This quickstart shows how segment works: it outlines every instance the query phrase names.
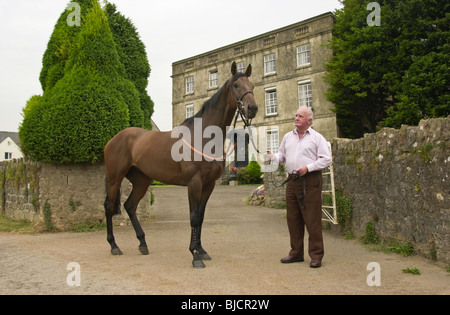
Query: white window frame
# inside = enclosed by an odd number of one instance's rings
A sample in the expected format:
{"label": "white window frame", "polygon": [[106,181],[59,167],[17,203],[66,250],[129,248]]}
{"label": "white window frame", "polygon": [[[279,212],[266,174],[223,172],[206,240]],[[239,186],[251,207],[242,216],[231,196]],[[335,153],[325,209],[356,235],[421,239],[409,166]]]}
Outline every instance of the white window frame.
{"label": "white window frame", "polygon": [[245,73],[246,69],[246,63],[244,62],[239,62],[235,65],[237,65],[237,72]]}
{"label": "white window frame", "polygon": [[277,92],[276,88],[268,88],[266,89],[265,90],[265,115],[268,116],[274,116],[278,114],[278,110]]}
{"label": "white window frame", "polygon": [[310,66],[311,62],[310,44],[309,43],[297,47],[297,67],[301,67]]}
{"label": "white window frame", "polygon": [[7,160],[11,160],[12,158],[12,152],[5,152],[5,154],[4,159]]}
{"label": "white window frame", "polygon": [[279,146],[279,131],[278,127],[272,126],[271,128],[266,130],[266,139],[267,151],[270,151],[275,154],[276,153],[278,152]]}
{"label": "white window frame", "polygon": [[270,53],[272,54],[264,55],[264,75],[267,75],[276,73],[276,54],[274,53]]}
{"label": "white window frame", "polygon": [[311,108],[312,108],[313,104],[312,99],[312,84],[311,80],[306,80],[304,81],[299,81],[298,84],[298,105],[299,107],[303,106],[307,106]]}
{"label": "white window frame", "polygon": [[185,86],[186,94],[193,94],[194,92],[194,76],[189,76],[185,78]]}
{"label": "white window frame", "polygon": [[218,70],[214,70],[209,72],[209,88],[217,88],[218,86]]}
{"label": "white window frame", "polygon": [[189,104],[185,106],[186,119],[190,118],[190,117],[194,116],[194,106],[193,104]]}

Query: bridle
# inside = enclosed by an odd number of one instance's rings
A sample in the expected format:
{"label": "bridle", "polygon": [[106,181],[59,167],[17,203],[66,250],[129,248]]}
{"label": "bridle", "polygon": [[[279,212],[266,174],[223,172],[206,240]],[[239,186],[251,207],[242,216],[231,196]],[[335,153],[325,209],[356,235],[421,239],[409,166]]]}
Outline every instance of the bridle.
{"label": "bridle", "polygon": [[234,119],[233,128],[235,128],[236,127],[237,119],[240,115],[242,117],[241,118],[244,123],[244,130],[245,128],[246,127],[250,127],[252,119],[248,119],[245,114],[243,100],[246,95],[250,94],[254,95],[253,91],[247,91],[239,98],[236,94],[234,89],[233,84],[238,78],[234,79],[236,80],[231,81],[230,86],[231,91],[235,99],[237,105],[236,114]]}
{"label": "bridle", "polygon": [[[250,129],[252,119],[248,119],[245,114],[243,100],[246,95],[250,94],[254,95],[253,91],[247,91],[239,98],[234,91],[233,84],[237,79],[232,80],[230,86],[231,91],[234,97],[237,104],[236,114],[234,119],[233,130],[236,126],[237,120],[240,114],[242,120],[244,123],[244,129],[248,126],[249,133],[249,137],[256,151],[260,153],[255,144],[254,143],[253,138],[251,134],[251,127]],[[232,153],[237,147],[237,143],[235,143],[234,148],[233,147],[230,153],[230,145],[227,149],[225,153],[222,157],[212,157],[205,154],[195,149],[183,136],[182,140],[190,149],[196,153],[201,155],[206,158],[212,161],[224,161],[226,157]]]}
{"label": "bridle", "polygon": [[248,126],[249,138],[254,148],[259,155],[260,152],[254,142],[251,127],[250,129],[252,119],[248,119],[245,114],[243,100],[246,95],[250,94],[254,95],[253,91],[247,91],[239,98],[236,94],[234,90],[233,83],[239,78],[235,78],[237,79],[232,80],[230,86],[231,91],[236,100],[237,106],[235,118],[234,117],[233,130],[234,128],[235,130],[238,117],[241,116],[241,118],[244,123],[244,129]]}

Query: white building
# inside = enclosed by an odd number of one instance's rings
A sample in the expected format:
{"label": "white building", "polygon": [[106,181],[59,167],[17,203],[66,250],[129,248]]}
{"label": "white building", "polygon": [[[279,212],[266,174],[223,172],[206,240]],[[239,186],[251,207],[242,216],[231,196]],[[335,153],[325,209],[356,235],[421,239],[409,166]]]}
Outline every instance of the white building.
{"label": "white building", "polygon": [[0,162],[7,160],[18,159],[23,157],[23,155],[19,146],[19,140],[18,133],[12,132],[0,132]]}

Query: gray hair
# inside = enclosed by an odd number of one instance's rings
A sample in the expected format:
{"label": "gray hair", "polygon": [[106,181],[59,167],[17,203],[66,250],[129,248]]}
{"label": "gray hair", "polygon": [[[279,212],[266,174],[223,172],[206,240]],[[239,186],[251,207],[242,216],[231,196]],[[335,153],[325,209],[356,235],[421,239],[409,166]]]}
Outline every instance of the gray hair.
{"label": "gray hair", "polygon": [[311,108],[312,107],[305,106],[307,105],[303,105],[299,107],[298,110],[306,110],[308,114],[308,119],[311,119],[312,121],[313,117],[313,112]]}

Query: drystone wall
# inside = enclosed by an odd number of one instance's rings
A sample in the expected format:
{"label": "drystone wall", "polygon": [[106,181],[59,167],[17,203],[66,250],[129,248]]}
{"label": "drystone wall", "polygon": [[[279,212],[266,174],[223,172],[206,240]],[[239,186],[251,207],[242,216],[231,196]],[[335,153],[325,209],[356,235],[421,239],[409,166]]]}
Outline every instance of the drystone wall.
{"label": "drystone wall", "polygon": [[[443,119],[434,119],[422,120],[418,126],[404,126],[400,129],[385,128],[376,133],[366,134],[363,138],[354,140],[346,139],[334,139],[332,143],[334,178],[336,189],[351,200],[353,207],[351,227],[356,236],[364,236],[367,223],[372,223],[380,239],[386,242],[408,242],[413,244],[416,252],[432,259],[449,263],[450,257],[450,117]],[[266,199],[264,204],[271,207],[281,207],[285,204],[284,189],[274,187],[285,178],[286,174],[282,173],[265,174]]]}
{"label": "drystone wall", "polygon": [[[99,223],[105,220],[104,208],[105,192],[105,173],[103,164],[65,165],[32,162],[21,159],[10,162],[3,162],[0,167],[0,186],[1,204],[0,213],[11,218],[28,220],[34,222],[46,222],[61,230],[66,230],[77,224]],[[150,217],[151,194],[147,193],[138,208],[138,215],[142,221]],[[122,205],[131,191],[132,187],[130,182],[125,179],[122,184]],[[115,224],[129,224],[129,218],[122,206],[122,214],[114,217]]]}

